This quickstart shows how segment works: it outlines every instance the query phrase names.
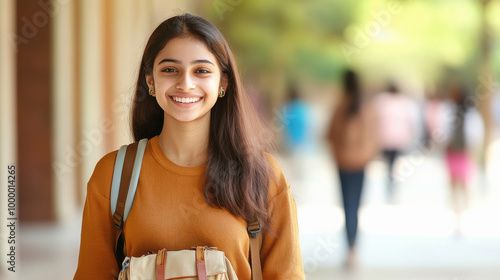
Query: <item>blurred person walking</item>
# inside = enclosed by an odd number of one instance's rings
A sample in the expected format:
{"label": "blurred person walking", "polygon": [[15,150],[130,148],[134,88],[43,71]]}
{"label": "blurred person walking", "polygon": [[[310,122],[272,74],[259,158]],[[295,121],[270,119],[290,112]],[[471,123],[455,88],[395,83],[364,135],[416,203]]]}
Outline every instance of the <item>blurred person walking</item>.
{"label": "blurred person walking", "polygon": [[456,215],[456,224],[455,233],[460,236],[462,214],[469,205],[469,186],[474,167],[473,152],[482,146],[484,131],[484,124],[480,113],[473,107],[467,103],[468,91],[464,85],[458,84],[454,84],[450,87],[449,96],[451,103],[449,114],[451,117],[447,133],[449,139],[446,148],[446,163],[450,180],[453,207]]}
{"label": "blurred person walking", "polygon": [[425,102],[424,109],[424,113],[425,131],[426,135],[425,140],[425,144],[429,151],[437,152],[440,154],[445,149],[446,144],[443,138],[443,134],[446,129],[447,115],[447,103],[445,100],[444,94],[442,94],[442,90],[434,90],[429,93]]}
{"label": "blurred person walking", "polygon": [[283,109],[285,113],[285,119],[282,120],[284,124],[286,137],[285,142],[286,152],[291,153],[298,149],[303,150],[310,144],[309,133],[309,114],[310,116],[308,105],[301,98],[296,87],[292,86],[289,90],[288,95],[288,99]]}
{"label": "blurred person walking", "polygon": [[337,163],[341,187],[343,202],[345,213],[345,223],[347,236],[348,248],[345,265],[349,269],[355,268],[356,264],[356,252],[355,248],[358,223],[358,212],[365,175],[365,167],[370,160],[374,158],[379,151],[378,141],[376,136],[377,132],[377,126],[375,110],[371,104],[363,100],[360,86],[357,74],[351,70],[347,70],[344,74],[343,81],[344,93],[335,110],[327,135],[328,141],[331,146],[334,157]]}
{"label": "blurred person walking", "polygon": [[297,89],[295,86],[291,86],[288,92],[288,99],[282,109],[282,118],[281,118],[284,129],[284,134],[283,145],[285,153],[289,158],[292,170],[291,175],[296,181],[304,182],[306,179],[307,162],[306,158],[311,153],[310,112],[309,105],[301,98]]}
{"label": "blurred person walking", "polygon": [[380,142],[384,157],[387,161],[388,171],[387,187],[388,197],[392,199],[395,189],[395,163],[398,157],[405,151],[409,149],[413,141],[417,136],[418,126],[417,122],[418,110],[416,105],[412,99],[400,92],[394,83],[389,83],[387,92],[380,93],[376,100],[377,112],[379,117],[380,131]]}

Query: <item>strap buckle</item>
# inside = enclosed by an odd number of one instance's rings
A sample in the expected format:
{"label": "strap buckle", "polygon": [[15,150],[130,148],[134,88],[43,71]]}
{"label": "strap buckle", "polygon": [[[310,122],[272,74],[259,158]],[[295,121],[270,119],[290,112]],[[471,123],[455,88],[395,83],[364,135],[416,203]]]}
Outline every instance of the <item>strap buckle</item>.
{"label": "strap buckle", "polygon": [[257,221],[252,223],[247,226],[247,230],[251,237],[252,238],[257,238],[258,234],[260,233],[261,229],[260,223]]}
{"label": "strap buckle", "polygon": [[119,213],[115,213],[113,216],[113,218],[114,226],[118,229],[122,229],[123,227],[123,215],[122,217]]}

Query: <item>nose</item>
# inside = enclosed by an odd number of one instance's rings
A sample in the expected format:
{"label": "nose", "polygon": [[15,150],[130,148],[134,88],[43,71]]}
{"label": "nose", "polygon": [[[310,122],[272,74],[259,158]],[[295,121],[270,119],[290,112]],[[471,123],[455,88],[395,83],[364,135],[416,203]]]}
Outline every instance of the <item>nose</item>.
{"label": "nose", "polygon": [[189,72],[184,72],[183,74],[179,75],[178,81],[176,87],[179,90],[186,92],[193,90],[195,87],[194,81]]}

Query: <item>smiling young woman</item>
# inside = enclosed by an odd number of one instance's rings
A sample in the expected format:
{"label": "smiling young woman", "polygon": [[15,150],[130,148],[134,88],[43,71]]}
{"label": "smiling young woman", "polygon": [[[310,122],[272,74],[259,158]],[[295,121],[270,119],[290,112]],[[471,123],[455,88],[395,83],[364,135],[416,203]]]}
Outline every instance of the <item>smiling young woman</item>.
{"label": "smiling young woman", "polygon": [[[296,206],[280,166],[272,156],[266,153],[266,135],[244,91],[231,50],[219,30],[209,22],[197,16],[186,14],[165,20],[152,33],[145,48],[138,77],[132,111],[132,128],[135,141],[145,138],[149,139],[145,152],[133,207],[123,230],[128,255],[138,257],[148,252],[164,248],[168,250],[184,250],[200,244],[215,247],[224,252],[234,267],[239,279],[250,279],[248,223],[258,220],[263,228],[263,238],[260,255],[263,279],[305,279],[299,242]],[[88,185],[83,220],[79,261],[75,279],[111,279],[117,275],[118,267],[114,254],[116,231],[110,211],[110,188],[114,162],[117,155],[116,151],[103,157],[97,165]]]}
{"label": "smiling young woman", "polygon": [[158,54],[154,62],[152,73],[146,75],[146,79],[150,90],[154,90],[154,94],[159,105],[165,113],[164,123],[173,120],[182,122],[205,121],[202,125],[209,126],[210,110],[215,104],[217,100],[219,90],[226,90],[227,84],[227,75],[221,75],[221,71],[216,58],[207,48],[202,41],[191,36],[172,38]]}

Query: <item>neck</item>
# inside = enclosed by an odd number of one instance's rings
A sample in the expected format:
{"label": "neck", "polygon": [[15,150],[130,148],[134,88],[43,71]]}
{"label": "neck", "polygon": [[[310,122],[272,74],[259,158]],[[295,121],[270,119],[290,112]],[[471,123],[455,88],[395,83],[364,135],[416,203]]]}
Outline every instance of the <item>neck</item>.
{"label": "neck", "polygon": [[160,145],[167,158],[174,163],[181,166],[197,166],[206,164],[208,156],[208,141],[210,121],[210,117],[209,116],[190,122],[180,122],[166,115],[164,121],[162,131],[159,136]]}

